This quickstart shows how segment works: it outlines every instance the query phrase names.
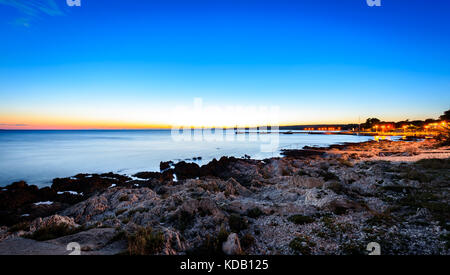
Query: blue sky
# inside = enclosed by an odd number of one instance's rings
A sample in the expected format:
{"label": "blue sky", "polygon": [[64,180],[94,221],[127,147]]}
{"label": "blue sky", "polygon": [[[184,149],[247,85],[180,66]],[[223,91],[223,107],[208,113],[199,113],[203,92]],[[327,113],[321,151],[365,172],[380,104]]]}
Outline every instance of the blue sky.
{"label": "blue sky", "polygon": [[233,0],[147,1],[135,0],[121,1],[81,0],[81,7],[68,7],[65,0],[40,0],[26,1],[0,0],[0,53],[0,124],[49,127],[70,121],[90,121],[90,125],[105,122],[165,124],[166,111],[176,104],[192,105],[194,98],[201,97],[206,105],[276,105],[280,107],[282,123],[356,122],[374,116],[388,120],[435,118],[450,107],[450,2],[442,0],[382,0],[382,7],[368,7],[365,0],[315,0],[295,1]]}

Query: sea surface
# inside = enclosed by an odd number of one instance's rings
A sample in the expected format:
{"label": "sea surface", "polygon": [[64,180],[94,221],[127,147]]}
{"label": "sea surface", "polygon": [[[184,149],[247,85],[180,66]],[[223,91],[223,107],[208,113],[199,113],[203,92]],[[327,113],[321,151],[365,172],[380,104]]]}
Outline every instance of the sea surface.
{"label": "sea surface", "polygon": [[[131,175],[140,171],[159,171],[159,162],[164,161],[178,161],[183,160],[193,162],[201,165],[221,156],[230,156],[241,157],[247,155],[257,159],[279,156],[281,149],[300,149],[306,145],[313,145],[322,146],[346,142],[359,142],[372,139],[372,137],[339,135],[295,134],[236,134],[225,136],[221,141],[217,134],[212,137],[207,134],[188,137],[181,141],[178,134],[175,138],[170,130],[103,130],[53,131],[29,131],[0,131],[0,186],[5,186],[16,181],[22,180],[40,187],[51,185],[52,179],[59,177],[69,177],[81,173],[98,173],[111,172]],[[269,150],[264,147],[271,143],[275,145]],[[200,156],[202,160],[192,160]]]}

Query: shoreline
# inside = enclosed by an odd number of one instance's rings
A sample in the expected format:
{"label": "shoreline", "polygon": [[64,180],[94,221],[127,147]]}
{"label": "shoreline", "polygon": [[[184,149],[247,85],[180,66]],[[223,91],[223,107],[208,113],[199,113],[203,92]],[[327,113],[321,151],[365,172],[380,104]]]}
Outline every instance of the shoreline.
{"label": "shoreline", "polygon": [[[202,166],[185,162],[160,162],[160,172],[140,172],[131,177],[112,173],[98,174],[80,174],[72,177],[53,180],[52,186],[39,189],[21,181],[0,189],[0,254],[26,254],[27,250],[14,250],[13,243],[29,243],[37,249],[44,244],[60,245],[71,236],[83,235],[87,244],[99,234],[106,234],[109,239],[101,246],[93,246],[85,249],[86,254],[116,254],[129,248],[130,236],[140,233],[139,228],[151,226],[162,233],[164,245],[157,251],[146,251],[150,254],[201,254],[202,249],[213,250],[218,253],[235,254],[241,253],[252,254],[348,254],[352,249],[342,249],[343,245],[351,245],[362,254],[361,243],[350,239],[343,243],[332,236],[324,237],[333,226],[344,223],[359,230],[360,234],[364,229],[369,231],[367,220],[386,215],[385,211],[405,200],[404,194],[418,196],[414,191],[433,186],[432,195],[439,196],[449,185],[439,183],[448,180],[450,147],[437,147],[433,140],[415,142],[395,141],[372,141],[331,145],[327,147],[307,147],[297,150],[283,150],[284,156],[259,160],[247,158],[222,157]],[[402,253],[421,254],[448,254],[443,240],[427,235],[428,228],[438,222],[442,236],[447,235],[445,220],[449,215],[426,205],[432,202],[424,201],[425,217],[423,228],[408,228],[408,221],[404,226],[420,235],[427,236],[434,243],[419,245],[420,249],[405,248]],[[236,237],[243,247],[226,249],[222,247],[205,247],[204,241],[207,235],[218,236],[226,231],[231,244]],[[63,224],[74,231],[43,241],[35,241],[42,230]],[[434,202],[446,208],[448,204],[448,195]],[[413,217],[418,208],[412,203],[403,206],[414,210]],[[264,238],[272,238],[277,243],[265,244]],[[380,227],[389,225],[381,217]],[[434,162],[436,158],[442,159],[443,166]],[[199,229],[206,223],[210,229]],[[226,245],[228,239],[221,240],[220,244]],[[396,235],[396,242],[405,241]],[[120,239],[111,243],[114,236]],[[170,244],[175,238],[177,245]]]}

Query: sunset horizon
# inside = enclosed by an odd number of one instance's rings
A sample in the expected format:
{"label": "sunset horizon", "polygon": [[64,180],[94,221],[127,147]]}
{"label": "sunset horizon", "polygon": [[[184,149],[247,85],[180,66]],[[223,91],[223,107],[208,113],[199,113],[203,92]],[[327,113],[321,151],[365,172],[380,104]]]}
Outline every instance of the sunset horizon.
{"label": "sunset horizon", "polygon": [[[73,263],[62,264],[70,271],[84,275],[93,266],[103,270],[108,266],[166,272],[217,272],[272,273],[321,267],[332,258],[339,264],[325,264],[335,271],[365,272],[354,264],[376,255],[403,255],[392,260],[403,270],[424,264],[416,257],[410,258],[405,255],[450,255],[450,0],[35,0],[0,0],[0,195],[0,259],[5,255],[83,255],[87,257],[68,257]],[[38,264],[28,264],[31,257],[18,266],[3,260],[3,270],[20,270],[22,266],[64,271],[54,267],[54,261],[40,256]],[[363,266],[386,273],[387,265],[368,261]],[[445,258],[439,258],[431,265],[444,270]],[[94,265],[85,265],[83,261],[97,254]],[[361,256],[329,258],[325,255]],[[120,263],[109,256],[122,256]]]}

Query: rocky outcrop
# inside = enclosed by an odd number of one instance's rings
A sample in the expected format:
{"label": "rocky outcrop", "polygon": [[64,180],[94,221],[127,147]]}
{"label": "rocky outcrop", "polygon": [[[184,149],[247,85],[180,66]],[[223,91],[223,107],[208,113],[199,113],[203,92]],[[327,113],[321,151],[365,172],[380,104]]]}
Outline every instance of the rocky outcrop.
{"label": "rocky outcrop", "polygon": [[39,230],[43,228],[50,228],[63,225],[70,229],[73,229],[79,227],[79,225],[75,223],[74,219],[70,217],[57,215],[53,215],[48,217],[42,218],[38,218],[32,222],[31,223],[29,227],[29,232],[33,233],[34,232]]}
{"label": "rocky outcrop", "polygon": [[[364,246],[373,241],[381,243],[383,254],[450,254],[448,249],[449,191],[448,181],[449,159],[437,160],[425,160],[415,163],[400,163],[381,161],[367,161],[366,154],[374,158],[381,149],[388,153],[399,151],[392,142],[369,142],[361,145],[364,150],[359,151],[356,145],[344,144],[326,149],[314,148],[324,154],[307,157],[294,154],[288,157],[257,160],[224,157],[202,166],[192,163],[161,163],[161,172],[142,172],[130,177],[111,174],[93,175],[78,175],[72,178],[56,180],[51,188],[41,189],[21,183],[15,183],[0,192],[0,213],[10,213],[3,217],[16,217],[14,226],[0,228],[0,253],[33,253],[48,246],[67,254],[61,245],[72,240],[81,243],[83,254],[117,254],[129,249],[130,238],[135,241],[136,251],[162,255],[191,254],[211,255],[272,254],[367,254]],[[54,227],[60,225],[78,230],[68,230],[65,235],[55,234],[52,240],[37,242],[20,238],[44,228]],[[146,248],[139,248],[139,238],[133,237],[138,232],[144,233]],[[421,148],[419,143],[412,145],[401,143],[400,148]],[[428,140],[421,145],[429,149]],[[15,243],[18,249],[7,248]],[[25,244],[33,246],[27,250]]]}

